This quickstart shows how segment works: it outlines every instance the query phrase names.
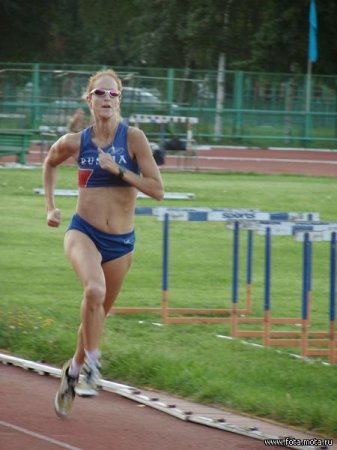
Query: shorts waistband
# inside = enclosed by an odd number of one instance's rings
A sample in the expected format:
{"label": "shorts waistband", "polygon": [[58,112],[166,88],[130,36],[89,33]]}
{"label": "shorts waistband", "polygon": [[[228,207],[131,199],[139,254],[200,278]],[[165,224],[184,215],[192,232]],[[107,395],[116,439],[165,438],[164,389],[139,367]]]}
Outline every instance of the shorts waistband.
{"label": "shorts waistband", "polygon": [[123,233],[109,233],[105,231],[99,229],[92,225],[78,214],[79,213],[75,213],[72,218],[67,230],[72,229],[72,225],[75,220],[75,222],[77,221],[88,227],[97,233],[102,235],[109,236],[114,236],[118,237],[123,238],[129,237],[134,234],[134,230],[129,231],[131,232]]}

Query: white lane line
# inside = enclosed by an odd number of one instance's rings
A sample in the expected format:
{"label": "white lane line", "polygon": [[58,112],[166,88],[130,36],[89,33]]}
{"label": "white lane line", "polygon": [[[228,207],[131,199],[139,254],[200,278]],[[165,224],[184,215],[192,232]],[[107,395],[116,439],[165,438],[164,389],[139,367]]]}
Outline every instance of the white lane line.
{"label": "white lane line", "polygon": [[33,432],[25,428],[20,427],[10,423],[3,421],[0,420],[0,425],[17,431],[47,442],[50,443],[54,444],[64,449],[71,450],[84,450],[82,449],[68,444],[43,435],[42,434]]}
{"label": "white lane line", "polygon": [[[269,162],[278,162],[293,163],[316,164],[326,164],[330,165],[332,164],[337,165],[337,160],[315,160],[293,159],[270,158],[254,157],[237,157],[215,156],[207,156],[199,155],[195,156],[190,157],[190,158],[210,160],[221,160],[242,161],[246,161]],[[174,156],[168,154],[168,158],[172,157],[173,158],[177,158]],[[184,157],[189,158],[189,155]]]}

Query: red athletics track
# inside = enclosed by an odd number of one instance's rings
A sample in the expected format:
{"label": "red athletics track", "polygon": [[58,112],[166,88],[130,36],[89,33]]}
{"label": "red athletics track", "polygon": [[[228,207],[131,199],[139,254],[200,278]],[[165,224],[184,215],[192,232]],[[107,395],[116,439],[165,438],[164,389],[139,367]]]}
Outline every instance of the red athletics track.
{"label": "red athletics track", "polygon": [[[261,450],[266,448],[263,441],[197,424],[186,422],[112,393],[101,391],[98,397],[87,399],[77,397],[70,415],[67,419],[59,419],[53,411],[53,398],[60,380],[50,376],[42,376],[18,367],[0,365],[0,396],[1,400],[0,417],[0,450],[55,450],[59,449],[76,450],[241,450]],[[267,448],[276,449],[280,447],[271,446]]]}
{"label": "red athletics track", "polygon": [[195,157],[183,156],[183,153],[167,156],[163,169],[171,170],[176,168],[198,170],[206,170],[218,172],[231,172],[277,174],[287,173],[290,174],[298,174],[316,176],[337,176],[337,151],[308,150],[290,149],[292,150],[280,149],[260,149],[240,148],[210,147],[203,149],[201,147],[195,151]]}
{"label": "red athletics track", "polygon": [[[233,147],[220,147],[204,146],[194,148],[195,157],[183,156],[184,152],[166,156],[165,165],[160,167],[165,170],[185,169],[200,170],[206,170],[220,172],[247,172],[271,174],[278,174],[285,173],[318,176],[337,176],[337,151],[329,150],[276,149],[270,148],[266,149]],[[27,157],[28,164],[39,164],[43,161],[45,154],[42,154],[38,146],[32,146]],[[15,162],[15,157],[6,156],[1,158],[0,163]]]}
{"label": "red athletics track", "polygon": [[[277,174],[283,173],[316,176],[337,176],[337,151],[329,150],[276,149],[270,148],[266,149],[233,147],[220,147],[205,146],[201,147],[197,147],[193,150],[194,156],[188,156],[190,152],[185,153],[180,151],[174,155],[170,154],[166,156],[165,165],[161,166],[162,170],[175,170],[180,169],[209,171],[220,172],[231,172]],[[27,164],[41,164],[45,156],[40,150],[39,146],[32,146],[27,157]],[[0,159],[0,163],[15,162],[15,157],[7,156]]]}

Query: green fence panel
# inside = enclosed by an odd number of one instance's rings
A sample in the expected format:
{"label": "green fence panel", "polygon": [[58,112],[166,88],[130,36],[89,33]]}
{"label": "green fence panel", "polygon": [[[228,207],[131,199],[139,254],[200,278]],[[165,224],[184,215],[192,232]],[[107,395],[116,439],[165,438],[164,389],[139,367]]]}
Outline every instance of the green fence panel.
{"label": "green fence panel", "polygon": [[[337,144],[337,76],[312,75],[308,93],[308,75],[293,73],[269,73],[234,71],[224,71],[224,99],[220,109],[216,109],[218,88],[216,71],[166,68],[132,67],[117,67],[113,68],[123,80],[122,115],[126,121],[134,113],[161,115],[199,117],[199,123],[193,127],[193,137],[198,144],[210,144],[243,145],[320,148],[335,149]],[[90,113],[83,97],[89,76],[107,66],[33,63],[5,63],[0,63],[0,128],[27,129],[38,130],[42,127],[60,127],[66,130],[68,122],[77,108],[84,108],[89,122]],[[151,139],[162,139],[164,130],[154,126],[144,125],[144,129]],[[167,138],[172,133],[184,138],[186,131],[183,126],[166,127]],[[215,120],[220,124],[220,131],[216,133]]]}

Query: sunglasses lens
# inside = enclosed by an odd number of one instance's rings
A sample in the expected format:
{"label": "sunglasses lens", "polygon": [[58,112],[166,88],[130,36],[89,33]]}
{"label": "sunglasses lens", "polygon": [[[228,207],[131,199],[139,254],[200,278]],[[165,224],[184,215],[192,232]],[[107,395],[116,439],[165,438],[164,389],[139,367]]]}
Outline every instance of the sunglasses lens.
{"label": "sunglasses lens", "polygon": [[119,95],[116,91],[112,90],[110,90],[109,93],[110,97],[117,97]]}
{"label": "sunglasses lens", "polygon": [[105,94],[105,90],[101,89],[96,89],[92,92],[97,96],[104,96]]}

